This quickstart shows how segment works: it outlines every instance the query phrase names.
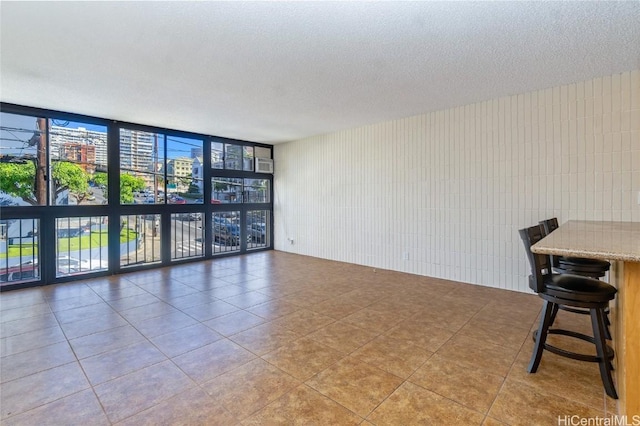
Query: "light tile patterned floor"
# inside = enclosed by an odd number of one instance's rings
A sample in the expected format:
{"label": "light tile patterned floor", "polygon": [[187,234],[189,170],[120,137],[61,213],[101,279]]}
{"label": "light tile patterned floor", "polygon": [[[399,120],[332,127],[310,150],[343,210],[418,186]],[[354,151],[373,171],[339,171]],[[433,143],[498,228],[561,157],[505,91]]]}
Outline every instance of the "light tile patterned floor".
{"label": "light tile patterned floor", "polygon": [[[271,251],[118,276],[9,292],[0,294],[0,422],[4,425],[146,425],[171,424],[234,425],[297,424],[301,425],[520,424],[557,424],[558,415],[604,416],[613,401],[605,397],[596,365],[566,359],[545,352],[538,374],[525,373],[532,346],[530,331],[535,328],[541,302],[536,296]],[[588,329],[588,317],[560,312],[557,322],[566,328]]]}

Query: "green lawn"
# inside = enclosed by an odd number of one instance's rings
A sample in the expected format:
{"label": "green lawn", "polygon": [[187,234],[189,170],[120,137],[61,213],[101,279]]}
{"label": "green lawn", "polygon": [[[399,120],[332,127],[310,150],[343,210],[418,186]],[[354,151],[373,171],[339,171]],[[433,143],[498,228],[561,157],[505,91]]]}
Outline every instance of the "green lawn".
{"label": "green lawn", "polygon": [[[77,237],[63,238],[58,238],[58,250],[63,251],[69,251],[106,246],[108,245],[108,239],[107,232],[91,232],[90,235],[85,235]],[[26,257],[30,257],[37,254],[37,244],[24,244],[20,245],[8,245],[7,257],[16,257],[21,256]],[[120,234],[120,243],[128,242],[137,238],[137,232],[129,229],[123,229]]]}
{"label": "green lawn", "polygon": [[30,258],[36,254],[37,254],[37,245],[31,244],[24,244],[20,245],[8,245],[8,252],[7,257],[17,257],[21,256]]}
{"label": "green lawn", "polygon": [[[70,238],[62,238],[58,239],[58,249],[62,251],[71,251],[89,248],[106,246],[108,237],[106,232],[91,232],[90,235]],[[137,239],[137,233],[129,229],[123,229],[120,234],[120,242],[122,243]]]}

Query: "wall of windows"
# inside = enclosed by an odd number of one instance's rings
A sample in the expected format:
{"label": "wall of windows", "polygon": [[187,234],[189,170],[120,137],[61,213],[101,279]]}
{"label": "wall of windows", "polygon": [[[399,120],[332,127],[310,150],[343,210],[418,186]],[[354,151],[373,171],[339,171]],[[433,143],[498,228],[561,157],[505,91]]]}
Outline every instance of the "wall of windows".
{"label": "wall of windows", "polygon": [[108,174],[107,149],[107,127],[86,122],[48,118],[37,115],[24,115],[2,112],[0,118],[0,202],[2,206],[91,205],[106,204],[102,191],[96,182],[106,182]]}
{"label": "wall of windows", "polygon": [[263,249],[272,249],[272,174],[255,173],[255,158],[272,158],[271,146],[112,121],[2,103],[0,113],[0,290],[51,283],[92,275],[101,275]]}

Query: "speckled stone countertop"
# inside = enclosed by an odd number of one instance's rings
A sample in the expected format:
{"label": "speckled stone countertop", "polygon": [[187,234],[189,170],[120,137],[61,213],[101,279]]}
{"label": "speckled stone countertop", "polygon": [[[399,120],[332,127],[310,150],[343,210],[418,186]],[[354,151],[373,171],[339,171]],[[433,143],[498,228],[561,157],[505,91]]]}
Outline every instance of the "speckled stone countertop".
{"label": "speckled stone countertop", "polygon": [[568,221],[537,243],[532,246],[532,251],[536,253],[610,260],[616,260],[632,262],[640,262],[640,222],[577,221]]}

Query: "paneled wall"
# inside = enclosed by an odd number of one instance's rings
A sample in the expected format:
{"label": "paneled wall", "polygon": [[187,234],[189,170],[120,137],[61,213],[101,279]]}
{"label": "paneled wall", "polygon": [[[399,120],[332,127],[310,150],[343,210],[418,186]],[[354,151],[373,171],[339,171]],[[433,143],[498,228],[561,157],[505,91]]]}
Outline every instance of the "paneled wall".
{"label": "paneled wall", "polygon": [[556,215],[561,223],[568,220],[595,220],[640,221],[640,70],[562,86],[500,98],[460,107],[362,127],[275,146],[275,248],[282,251],[520,291],[528,291],[526,279],[528,265],[516,230]]}

